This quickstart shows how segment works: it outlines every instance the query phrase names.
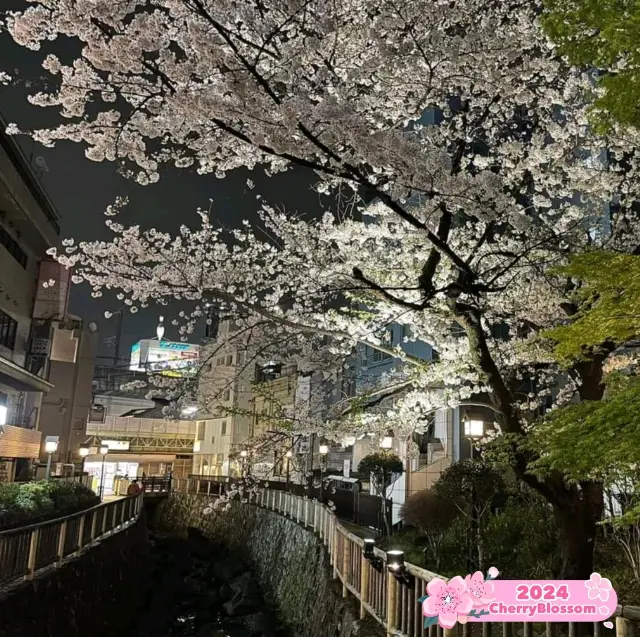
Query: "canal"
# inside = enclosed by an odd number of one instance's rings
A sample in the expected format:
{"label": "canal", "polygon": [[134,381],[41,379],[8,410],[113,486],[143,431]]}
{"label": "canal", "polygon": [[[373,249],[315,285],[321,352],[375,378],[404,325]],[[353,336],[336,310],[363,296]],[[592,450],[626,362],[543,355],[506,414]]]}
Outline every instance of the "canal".
{"label": "canal", "polygon": [[145,602],[128,633],[131,637],[287,637],[287,633],[277,622],[275,613],[263,600],[259,586],[250,569],[241,556],[231,554],[223,547],[212,544],[194,530],[187,538],[165,537],[152,537],[152,563],[151,584],[145,598]]}

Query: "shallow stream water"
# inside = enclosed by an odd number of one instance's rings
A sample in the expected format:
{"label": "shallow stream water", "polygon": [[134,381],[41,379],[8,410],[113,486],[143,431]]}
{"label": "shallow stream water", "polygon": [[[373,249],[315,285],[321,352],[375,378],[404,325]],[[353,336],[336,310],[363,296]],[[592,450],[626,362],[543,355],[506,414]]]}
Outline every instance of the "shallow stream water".
{"label": "shallow stream water", "polygon": [[155,538],[152,543],[152,579],[145,603],[131,627],[130,637],[286,637],[286,632],[277,625],[274,612],[263,601],[256,581],[240,557],[231,555],[222,548],[213,545],[196,534],[188,538]]}

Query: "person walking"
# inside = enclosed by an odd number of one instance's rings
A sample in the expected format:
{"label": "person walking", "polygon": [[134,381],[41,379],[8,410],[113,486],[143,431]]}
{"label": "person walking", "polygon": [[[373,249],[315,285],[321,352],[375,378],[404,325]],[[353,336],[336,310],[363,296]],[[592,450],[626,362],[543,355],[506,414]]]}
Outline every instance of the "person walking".
{"label": "person walking", "polygon": [[127,496],[135,496],[139,494],[141,489],[140,490],[140,486],[137,481],[138,480],[133,480],[129,486],[127,490]]}

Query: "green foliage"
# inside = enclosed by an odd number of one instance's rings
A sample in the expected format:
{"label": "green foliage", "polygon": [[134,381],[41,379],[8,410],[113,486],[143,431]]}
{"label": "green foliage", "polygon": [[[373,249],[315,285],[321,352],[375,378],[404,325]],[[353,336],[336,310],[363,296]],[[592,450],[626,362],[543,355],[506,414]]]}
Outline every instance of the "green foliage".
{"label": "green foliage", "polygon": [[478,512],[483,512],[489,507],[495,496],[505,491],[505,483],[499,473],[491,466],[481,459],[465,460],[452,465],[442,472],[434,487],[434,491],[439,497],[449,500],[463,512],[470,511],[472,502]]}
{"label": "green foliage", "polygon": [[622,343],[631,339],[640,333],[640,257],[631,255],[602,252],[592,252],[574,256],[568,266],[560,269],[559,273],[580,280],[583,284],[576,299],[580,307],[578,314],[573,317],[571,323],[548,331],[545,335],[556,343],[555,351],[559,360],[566,362],[585,357],[591,348],[596,347],[607,341]]}
{"label": "green foliage", "polygon": [[89,489],[78,483],[63,482],[58,480],[50,480],[37,482],[0,484],[0,529],[10,528],[70,514],[99,504],[99,498]]}
{"label": "green foliage", "polygon": [[420,530],[425,534],[441,532],[448,527],[459,514],[459,511],[450,499],[441,497],[433,490],[423,490],[412,494],[403,505],[402,516],[405,523]]}
{"label": "green foliage", "polygon": [[561,559],[555,521],[551,507],[538,496],[530,492],[526,498],[510,498],[505,508],[495,515],[489,517],[486,524],[484,535],[485,563],[498,565],[502,577],[516,579],[541,579],[552,578],[560,572]]}
{"label": "green foliage", "polygon": [[593,122],[602,133],[610,129],[613,120],[625,126],[640,127],[640,73],[640,41],[637,36],[640,31],[640,3],[636,0],[546,0],[542,24],[547,34],[559,47],[560,52],[568,57],[571,63],[601,70],[605,72],[599,79],[599,85],[605,92],[594,101]]}
{"label": "green foliage", "polygon": [[[486,564],[497,566],[501,572],[501,578],[520,579],[538,579],[553,578],[559,572],[561,563],[555,520],[551,509],[538,495],[528,491],[522,495],[510,497],[501,511],[487,517],[483,539]],[[471,532],[470,519],[465,516],[458,516],[447,524],[440,542],[436,544],[429,542],[427,535],[413,529],[406,529],[387,540],[386,547],[404,549],[407,561],[424,567],[446,577],[464,575],[468,569],[468,544]]]}
{"label": "green foliage", "polygon": [[539,474],[554,470],[560,471],[570,480],[593,480],[613,482],[630,473],[640,460],[640,378],[612,376],[605,398],[600,401],[587,401],[577,404],[572,404],[550,412],[542,422],[537,425],[523,443],[523,449],[539,453],[539,459],[531,465],[531,470]]}
{"label": "green foliage", "polygon": [[385,488],[389,486],[391,478],[393,474],[401,474],[404,470],[402,461],[398,456],[388,451],[379,451],[363,457],[358,466],[358,473],[364,476],[368,476],[373,473],[379,485]]}

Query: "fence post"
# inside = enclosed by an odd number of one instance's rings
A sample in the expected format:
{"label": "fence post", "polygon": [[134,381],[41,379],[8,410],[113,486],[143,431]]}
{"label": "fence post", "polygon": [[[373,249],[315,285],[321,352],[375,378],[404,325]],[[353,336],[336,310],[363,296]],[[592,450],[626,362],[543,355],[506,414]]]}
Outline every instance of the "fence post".
{"label": "fence post", "polygon": [[30,541],[29,551],[27,565],[27,572],[25,579],[29,580],[32,579],[36,568],[37,558],[37,551],[39,543],[40,529],[41,528],[37,528],[32,531]]}
{"label": "fence post", "polygon": [[634,637],[634,627],[631,621],[623,617],[616,617],[616,637]]}
{"label": "fence post", "polygon": [[117,501],[113,506],[113,513],[112,517],[111,530],[115,530],[116,526],[117,515],[118,505],[117,507],[118,503]]}
{"label": "fence post", "polygon": [[350,543],[347,537],[343,534],[342,568],[342,575],[343,585],[342,594],[343,598],[346,598],[348,592],[347,588],[346,583],[349,578],[349,551]]}
{"label": "fence post", "polygon": [[364,556],[364,551],[362,551],[361,558],[361,566],[360,589],[360,619],[364,619],[366,615],[365,605],[367,602],[369,594],[369,565],[368,561]]}
{"label": "fence post", "polygon": [[297,503],[296,510],[296,516],[298,524],[300,522],[301,514],[301,499],[298,495],[296,499]]}
{"label": "fence post", "polygon": [[[390,570],[387,570],[387,626],[386,624],[387,637],[393,637],[395,633],[396,614],[397,592],[397,583],[396,579]],[[453,635],[447,635],[446,630],[445,631],[445,637],[453,637]]]}
{"label": "fence post", "polygon": [[82,515],[80,519],[80,521],[78,533],[78,541],[77,552],[80,552],[83,547],[84,529],[86,517],[86,515]]}
{"label": "fence post", "polygon": [[60,526],[57,548],[56,557],[56,566],[60,566],[64,556],[64,549],[66,537],[67,524],[67,520],[65,519]]}
{"label": "fence post", "polygon": [[208,481],[207,484],[207,495],[210,496],[211,485],[211,481]]}
{"label": "fence post", "polygon": [[102,520],[102,524],[101,535],[104,535],[106,531],[109,505],[106,505],[103,512]]}
{"label": "fence post", "polygon": [[97,522],[97,518],[96,511],[98,510],[94,510],[92,513],[91,531],[90,534],[90,542],[94,540],[95,539]]}

